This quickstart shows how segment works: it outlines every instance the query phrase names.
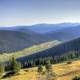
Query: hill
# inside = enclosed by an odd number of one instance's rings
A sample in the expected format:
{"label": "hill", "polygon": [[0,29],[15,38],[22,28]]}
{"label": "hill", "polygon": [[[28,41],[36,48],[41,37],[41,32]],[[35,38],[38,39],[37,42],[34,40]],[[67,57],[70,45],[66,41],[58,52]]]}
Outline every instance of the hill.
{"label": "hill", "polygon": [[29,29],[35,32],[43,34],[51,32],[59,31],[58,30],[67,28],[74,27],[78,25],[80,25],[79,23],[60,23],[58,24],[38,24],[27,27]]}
{"label": "hill", "polygon": [[[17,58],[23,57],[23,60],[25,55],[26,56],[33,54],[37,52],[43,51],[47,49],[57,45],[62,43],[56,40],[49,42],[46,42],[38,45],[34,45],[28,48],[23,48],[25,49],[17,51],[13,52],[15,51],[8,53],[10,52],[6,52],[4,53],[3,51],[3,54],[0,54],[0,61],[4,62],[10,60],[12,56],[15,56]],[[26,61],[24,61],[24,62],[25,62]]]}
{"label": "hill", "polygon": [[73,58],[75,58],[75,56],[78,57],[80,57],[80,53],[79,55],[80,51],[80,38],[77,39],[73,40],[71,40],[71,41],[60,44],[59,44],[55,46],[50,48],[43,51],[37,52],[31,55],[23,57],[19,59],[20,61],[25,63],[26,59],[35,59],[33,60],[37,59],[51,56],[55,59],[53,60],[57,60],[61,58],[65,58],[64,57],[68,59]]}
{"label": "hill", "polygon": [[24,26],[18,26],[4,27],[0,27],[0,30],[9,30],[13,31],[11,30],[16,31],[27,32],[27,30],[35,32],[42,34],[53,31],[55,31],[68,27],[70,27],[78,25],[78,24],[73,23],[75,24],[69,23],[62,23],[58,24],[38,24],[27,26],[22,25]]}
{"label": "hill", "polygon": [[54,31],[47,33],[45,33],[47,37],[48,36],[50,38],[62,41],[67,41],[72,40],[76,38],[80,37],[80,25],[79,25],[75,27],[69,27],[58,30],[54,32]]}
{"label": "hill", "polygon": [[39,44],[44,42],[47,41],[46,38],[38,34],[27,30],[26,33],[19,31],[5,30],[0,30],[0,53],[8,52],[7,53],[13,52],[24,49],[25,48],[30,47],[30,46]]}
{"label": "hill", "polygon": [[61,23],[59,24],[39,24],[28,26],[19,26],[5,27],[0,27],[0,30],[5,30],[14,31],[23,32],[28,34],[29,33],[32,37],[32,35],[36,35],[38,37],[35,37],[39,39],[37,40],[42,40],[42,37],[44,41],[49,41],[56,40],[63,41],[61,42],[72,40],[77,38],[80,37],[80,24],[78,23]]}

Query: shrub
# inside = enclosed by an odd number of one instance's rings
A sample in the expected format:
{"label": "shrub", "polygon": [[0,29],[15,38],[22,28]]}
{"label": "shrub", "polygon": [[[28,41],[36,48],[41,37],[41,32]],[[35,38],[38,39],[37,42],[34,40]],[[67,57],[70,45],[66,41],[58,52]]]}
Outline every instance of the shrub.
{"label": "shrub", "polygon": [[80,80],[80,77],[76,76],[71,80]]}
{"label": "shrub", "polygon": [[67,64],[71,64],[73,62],[69,61],[68,60]]}

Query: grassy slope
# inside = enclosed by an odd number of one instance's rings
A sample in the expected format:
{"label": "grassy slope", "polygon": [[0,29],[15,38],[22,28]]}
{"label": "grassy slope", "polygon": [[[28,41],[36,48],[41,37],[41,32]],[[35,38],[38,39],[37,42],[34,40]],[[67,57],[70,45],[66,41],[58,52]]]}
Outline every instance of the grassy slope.
{"label": "grassy slope", "polygon": [[38,52],[52,47],[61,43],[62,42],[60,42],[56,40],[53,41],[44,43],[43,43],[39,45],[35,45],[29,48],[25,48],[24,50],[11,53],[7,54],[9,53],[0,54],[0,61],[5,61],[10,59],[12,57],[10,56],[15,56],[16,58],[25,56]]}
{"label": "grassy slope", "polygon": [[[75,60],[77,61],[73,61],[72,64],[70,64],[62,63],[53,65],[53,71],[57,74],[56,79],[57,80],[72,80],[73,77],[77,75],[80,75],[80,60]],[[37,72],[37,68],[29,68],[31,69],[27,69],[21,70],[19,75],[16,75],[9,78],[3,79],[4,80],[38,80],[38,76],[39,76]],[[44,79],[42,80],[45,80],[45,75],[43,75],[43,77]]]}

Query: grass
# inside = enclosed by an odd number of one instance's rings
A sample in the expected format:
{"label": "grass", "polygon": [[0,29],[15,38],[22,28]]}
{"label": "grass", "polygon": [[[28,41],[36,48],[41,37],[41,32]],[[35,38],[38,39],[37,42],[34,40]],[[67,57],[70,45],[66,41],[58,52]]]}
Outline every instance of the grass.
{"label": "grass", "polygon": [[54,46],[59,44],[62,43],[56,40],[53,41],[44,43],[43,43],[39,45],[33,45],[32,47],[26,48],[24,50],[11,53],[6,53],[0,54],[0,61],[4,62],[5,61],[10,60],[11,56],[15,56],[17,58],[29,55],[37,52],[42,51],[49,48],[54,47]]}
{"label": "grass", "polygon": [[[72,61],[72,63],[71,64],[67,64],[67,62],[58,64],[54,64],[52,67],[53,70],[52,71],[56,73],[56,79],[54,80],[72,80],[72,78],[76,76],[80,76],[80,60],[75,60],[77,61]],[[33,67],[35,68],[23,69],[19,72],[19,75],[15,75],[4,79],[2,80],[38,80],[39,75],[37,71],[37,67]],[[45,80],[45,76],[46,78],[45,74],[42,75],[43,79],[44,80]],[[45,67],[44,70],[45,72]]]}

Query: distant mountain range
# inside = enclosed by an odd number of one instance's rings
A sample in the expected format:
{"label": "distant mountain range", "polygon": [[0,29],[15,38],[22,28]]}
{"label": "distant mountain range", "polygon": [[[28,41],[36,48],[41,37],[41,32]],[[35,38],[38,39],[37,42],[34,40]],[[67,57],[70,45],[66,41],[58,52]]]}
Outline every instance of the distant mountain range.
{"label": "distant mountain range", "polygon": [[59,30],[62,29],[73,27],[80,25],[79,23],[62,23],[58,24],[39,24],[33,25],[27,28],[35,32],[42,33],[43,34],[44,33],[48,33],[53,31],[54,32]]}
{"label": "distant mountain range", "polygon": [[56,39],[62,41],[67,41],[75,39],[80,37],[80,25],[79,25],[75,27],[71,27],[65,28],[55,31],[50,32],[45,34],[47,36],[53,39]]}
{"label": "distant mountain range", "polygon": [[8,52],[20,50],[31,46],[34,45],[40,44],[46,42],[52,41],[54,40],[58,40],[62,42],[62,43],[68,41],[73,40],[80,37],[80,24],[78,23],[62,23],[60,24],[38,24],[30,26],[21,26],[5,27],[0,27],[0,52],[6,52],[6,51]]}
{"label": "distant mountain range", "polygon": [[13,30],[17,31],[26,32],[26,30],[30,30],[34,32],[41,33],[41,34],[48,33],[54,31],[54,32],[58,30],[67,28],[79,26],[80,24],[78,23],[61,23],[59,24],[38,24],[30,26],[18,26],[4,27],[0,27],[0,30],[11,30],[15,31]]}
{"label": "distant mountain range", "polygon": [[52,40],[67,41],[72,40],[76,38],[80,37],[80,24],[78,23],[61,23],[59,24],[38,24],[30,26],[20,26],[8,27],[10,28],[6,27],[8,28],[2,28],[4,27],[0,28],[0,29],[5,30],[3,29],[7,30],[16,31],[28,33],[33,34],[34,32],[36,36],[36,34],[40,36],[40,35],[44,37],[44,38],[48,40]]}
{"label": "distant mountain range", "polygon": [[40,33],[44,35],[50,39],[53,40],[66,41],[72,40],[80,37],[80,24],[78,23],[62,23],[60,24],[54,24],[53,25],[51,24],[46,25],[48,24],[41,24],[32,26],[34,27],[30,27],[28,28],[36,32]]}

